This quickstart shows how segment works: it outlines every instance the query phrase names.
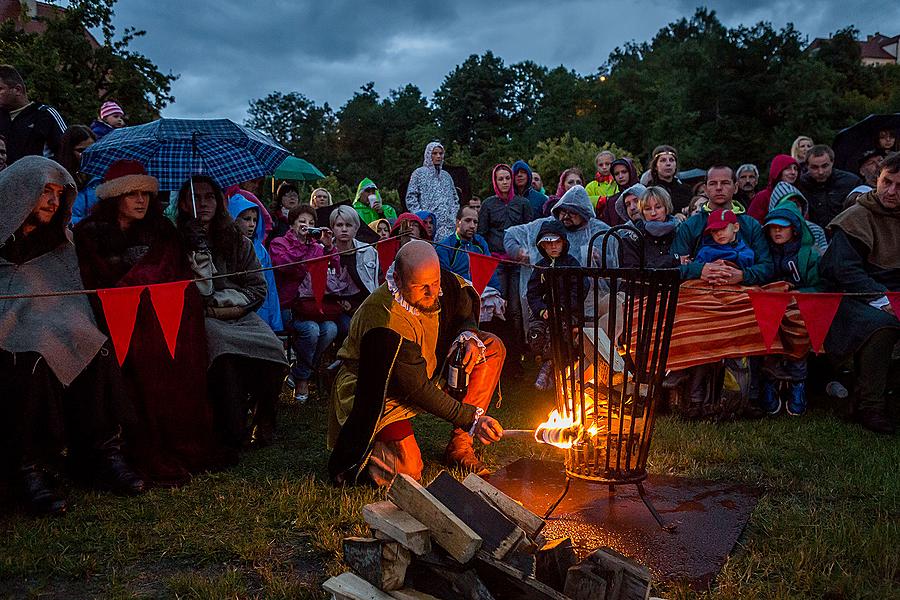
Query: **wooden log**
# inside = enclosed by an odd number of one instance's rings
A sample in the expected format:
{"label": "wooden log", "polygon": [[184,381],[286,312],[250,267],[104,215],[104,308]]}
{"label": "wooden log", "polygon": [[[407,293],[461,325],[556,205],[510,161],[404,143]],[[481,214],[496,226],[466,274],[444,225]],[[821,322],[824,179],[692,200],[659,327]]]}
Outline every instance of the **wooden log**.
{"label": "wooden log", "polygon": [[610,548],[604,547],[597,550],[586,558],[584,562],[588,562],[595,565],[595,572],[618,573],[620,578],[620,587],[619,592],[614,598],[624,600],[648,600],[650,596],[651,584],[651,574],[647,568]]}
{"label": "wooden log", "polygon": [[542,518],[525,508],[519,503],[474,473],[468,475],[463,481],[463,485],[482,496],[522,529],[533,540],[537,542],[537,538],[546,523]]}
{"label": "wooden log", "polygon": [[567,597],[573,600],[617,600],[615,593],[608,593],[608,580],[595,572],[592,566],[577,565],[569,569],[565,581],[564,592]]}
{"label": "wooden log", "polygon": [[568,570],[578,562],[571,538],[563,538],[547,542],[535,555],[535,577],[540,581],[561,592],[565,589],[566,578]]}
{"label": "wooden log", "polygon": [[343,540],[344,561],[356,574],[383,591],[397,590],[403,587],[407,568],[411,560],[411,552],[397,542],[368,538],[351,537]]}
{"label": "wooden log", "polygon": [[404,474],[400,474],[395,477],[387,496],[399,507],[407,512],[427,527],[430,531],[432,538],[456,560],[461,563],[466,563],[471,560],[482,544],[482,538],[429,492],[411,477]]}
{"label": "wooden log", "polygon": [[345,572],[324,582],[322,588],[338,600],[392,600],[391,596],[375,587],[360,577],[350,572]]}
{"label": "wooden log", "polygon": [[474,570],[465,568],[451,559],[447,561],[437,560],[432,561],[425,557],[416,557],[408,572],[407,584],[414,588],[443,600],[495,600],[494,596]]}
{"label": "wooden log", "polygon": [[431,538],[427,527],[412,516],[389,501],[382,501],[364,506],[362,512],[364,520],[372,529],[382,533],[386,538],[396,541],[416,555],[426,554],[431,551]]}
{"label": "wooden log", "polygon": [[438,500],[481,537],[483,541],[481,549],[490,553],[494,558],[502,559],[514,549],[525,536],[524,531],[480,495],[466,487],[446,471],[443,471],[425,488]]}
{"label": "wooden log", "polygon": [[475,565],[477,573],[499,600],[567,600],[565,596],[555,590],[502,561],[494,559],[484,552],[479,552]]}

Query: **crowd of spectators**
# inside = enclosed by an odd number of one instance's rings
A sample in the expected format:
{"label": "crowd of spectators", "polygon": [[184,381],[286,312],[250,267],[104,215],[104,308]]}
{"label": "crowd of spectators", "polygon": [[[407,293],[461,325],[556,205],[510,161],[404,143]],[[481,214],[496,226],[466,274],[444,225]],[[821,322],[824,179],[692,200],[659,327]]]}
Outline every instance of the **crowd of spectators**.
{"label": "crowd of spectators", "polygon": [[[0,385],[4,391],[4,462],[18,477],[27,502],[40,513],[64,513],[67,503],[49,475],[64,445],[68,456],[96,484],[124,493],[139,493],[149,485],[180,485],[194,473],[234,463],[241,451],[273,441],[280,394],[285,383],[300,404],[316,396],[328,405],[332,477],[337,481],[356,481],[366,468],[371,481],[383,484],[395,472],[421,473],[421,462],[408,419],[419,410],[441,415],[453,424],[446,461],[477,472],[485,468],[474,453],[472,440],[493,441],[500,426],[484,414],[500,373],[522,374],[529,353],[541,359],[536,387],[552,388],[547,332],[552,300],[543,274],[545,268],[607,266],[679,269],[682,280],[700,280],[710,286],[757,286],[781,280],[797,291],[847,292],[824,346],[830,359],[822,382],[809,382],[808,360],[776,355],[755,358],[753,404],[762,414],[804,414],[809,390],[845,368],[854,374],[850,387],[854,420],[881,434],[896,431],[888,400],[892,397],[900,324],[886,293],[900,290],[900,158],[892,131],[861,157],[858,174],[836,169],[833,149],[803,136],[771,160],[765,180],[756,165],[710,165],[692,186],[680,179],[678,151],[668,144],[654,148],[642,178],[633,159],[600,152],[590,182],[576,166],[560,172],[555,192],[546,196],[542,178],[523,160],[496,165],[490,174],[491,196],[463,201],[445,165],[445,146],[429,142],[400,207],[387,203],[373,178],[363,178],[353,197],[335,200],[327,189],[317,188],[307,199],[293,182],[280,183],[268,208],[257,197],[258,181],[223,189],[213,178],[195,175],[170,197],[138,161],[117,160],[101,178],[80,172],[82,152],[98,139],[126,124],[126,115],[116,102],[104,102],[92,126],[66,125],[57,109],[29,99],[25,83],[13,67],[0,66],[0,290]],[[98,295],[39,295],[189,281],[174,357],[155,316],[149,289],[140,295],[132,344],[120,366],[110,342],[110,323]],[[469,395],[451,397],[432,384],[444,373],[440,363],[464,348]],[[473,254],[497,259],[498,265],[480,296],[471,288]],[[605,309],[586,295],[567,299],[567,312],[587,320]],[[689,395],[702,403],[711,371],[702,365],[689,372]],[[393,265],[383,265],[373,242],[395,237],[404,245]],[[624,224],[622,241],[590,252],[590,239]],[[322,298],[308,261],[321,258],[327,264]],[[363,394],[374,409],[359,408]]]}

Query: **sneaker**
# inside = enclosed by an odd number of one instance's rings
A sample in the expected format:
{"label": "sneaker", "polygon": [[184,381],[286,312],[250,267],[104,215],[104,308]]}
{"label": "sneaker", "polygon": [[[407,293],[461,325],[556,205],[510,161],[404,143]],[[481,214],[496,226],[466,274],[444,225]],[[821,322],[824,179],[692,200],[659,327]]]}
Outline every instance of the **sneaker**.
{"label": "sneaker", "polygon": [[296,400],[298,404],[306,404],[306,401],[309,400],[309,380],[301,379],[298,383],[294,390],[294,400]]}
{"label": "sneaker", "polygon": [[801,382],[799,383],[791,383],[789,391],[789,397],[786,402],[786,410],[789,415],[796,416],[800,416],[806,412],[807,402],[805,391],[805,382]]}
{"label": "sneaker", "polygon": [[764,383],[763,392],[760,402],[762,410],[769,415],[777,415],[781,410],[782,406],[782,402],[779,396],[776,383],[767,379]]}

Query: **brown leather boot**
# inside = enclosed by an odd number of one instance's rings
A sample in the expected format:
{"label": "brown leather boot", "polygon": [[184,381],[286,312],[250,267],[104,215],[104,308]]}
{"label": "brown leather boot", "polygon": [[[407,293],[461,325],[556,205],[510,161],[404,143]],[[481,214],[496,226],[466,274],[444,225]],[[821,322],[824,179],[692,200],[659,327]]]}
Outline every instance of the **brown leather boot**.
{"label": "brown leather boot", "polygon": [[459,428],[455,428],[452,433],[451,439],[446,448],[444,456],[444,462],[446,466],[453,468],[458,468],[466,472],[470,472],[479,475],[486,475],[491,472],[484,463],[479,460],[474,451],[472,439],[466,432]]}

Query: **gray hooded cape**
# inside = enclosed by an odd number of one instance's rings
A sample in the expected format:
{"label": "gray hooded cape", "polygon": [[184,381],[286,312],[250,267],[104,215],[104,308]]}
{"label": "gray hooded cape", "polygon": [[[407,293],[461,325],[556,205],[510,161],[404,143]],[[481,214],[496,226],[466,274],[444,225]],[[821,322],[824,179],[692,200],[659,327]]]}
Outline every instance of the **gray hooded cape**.
{"label": "gray hooded cape", "polygon": [[[61,383],[67,386],[84,370],[97,354],[107,338],[97,327],[87,295],[0,300],[0,349],[10,352],[37,352],[43,357]],[[0,173],[0,243],[6,243],[30,215],[47,183],[55,183],[66,188],[59,208],[64,218],[55,218],[49,226],[67,228],[76,192],[75,184],[68,172],[54,161],[38,156],[26,156]],[[84,289],[70,232],[66,229],[63,243],[22,264],[14,264],[0,257],[0,296]]]}

